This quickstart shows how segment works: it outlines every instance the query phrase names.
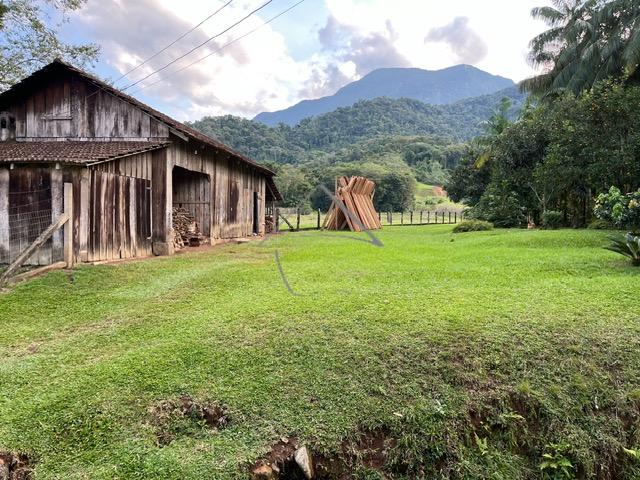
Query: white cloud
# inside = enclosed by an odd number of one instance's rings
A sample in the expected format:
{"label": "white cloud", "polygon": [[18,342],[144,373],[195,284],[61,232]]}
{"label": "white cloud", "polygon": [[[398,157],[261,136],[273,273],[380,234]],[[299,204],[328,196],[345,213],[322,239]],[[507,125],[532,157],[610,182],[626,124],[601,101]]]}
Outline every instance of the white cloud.
{"label": "white cloud", "polygon": [[[253,17],[170,68],[142,83],[146,85],[162,78],[159,84],[135,94],[180,119],[194,119],[204,115],[236,114],[250,117],[261,111],[284,108],[302,99],[334,93],[338,88],[376,68],[392,66],[411,66],[430,69],[444,68],[467,60],[490,72],[519,80],[533,73],[525,61],[528,41],[544,27],[529,17],[529,9],[549,0],[450,0],[446,3],[420,0],[310,0],[307,11],[313,3],[324,2],[325,17],[300,16],[300,22],[307,22],[312,36],[317,45],[316,51],[296,61],[288,50],[284,35],[302,35],[300,28],[292,32],[267,26],[230,47],[187,70],[174,76],[168,74],[262,24],[263,20]],[[89,0],[88,5],[78,13],[72,24],[80,36],[103,45],[102,60],[114,71],[123,73],[161,48],[200,21],[223,3],[194,0]],[[187,38],[130,75],[131,80],[139,79],[225,28],[261,4],[261,0],[237,0]],[[453,23],[457,17],[464,17],[467,42],[457,46],[455,29],[449,31],[448,42],[424,42],[430,31]],[[486,54],[469,55],[477,41],[487,45]],[[276,3],[265,19],[292,3]],[[122,87],[128,83],[121,81],[116,85]],[[288,45],[296,44],[288,38]],[[128,92],[136,92],[138,85]],[[305,45],[311,44],[306,36]]]}

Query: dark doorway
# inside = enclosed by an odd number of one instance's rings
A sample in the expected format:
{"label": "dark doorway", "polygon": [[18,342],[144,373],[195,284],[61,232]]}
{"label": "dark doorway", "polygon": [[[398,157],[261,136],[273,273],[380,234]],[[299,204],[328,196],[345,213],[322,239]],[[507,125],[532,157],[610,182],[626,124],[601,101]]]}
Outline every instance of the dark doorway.
{"label": "dark doorway", "polygon": [[260,231],[259,218],[259,199],[258,192],[253,192],[253,234],[259,235]]}

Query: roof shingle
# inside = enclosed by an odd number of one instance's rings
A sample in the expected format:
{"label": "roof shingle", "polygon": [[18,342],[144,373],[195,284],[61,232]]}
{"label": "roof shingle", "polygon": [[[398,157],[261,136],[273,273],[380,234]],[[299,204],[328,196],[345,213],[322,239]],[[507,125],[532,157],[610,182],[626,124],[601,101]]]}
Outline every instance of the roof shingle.
{"label": "roof shingle", "polygon": [[78,164],[84,164],[102,161],[166,147],[170,142],[152,142],[118,141],[109,142],[99,141],[58,141],[36,142],[0,142],[0,163],[21,162],[54,162]]}

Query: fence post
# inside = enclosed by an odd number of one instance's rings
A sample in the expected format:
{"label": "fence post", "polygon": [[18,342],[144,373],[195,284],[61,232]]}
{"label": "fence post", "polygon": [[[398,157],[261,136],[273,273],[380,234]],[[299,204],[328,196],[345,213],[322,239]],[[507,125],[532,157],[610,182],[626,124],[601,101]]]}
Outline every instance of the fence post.
{"label": "fence post", "polygon": [[404,225],[404,213],[402,210],[401,215],[401,225]]}
{"label": "fence post", "polygon": [[457,221],[457,212],[458,211],[454,212],[454,222],[455,224],[459,223]]}
{"label": "fence post", "polygon": [[434,211],[434,216],[435,224],[439,223],[438,222],[438,215],[437,210],[435,213]]}
{"label": "fence post", "polygon": [[424,224],[423,223],[423,212],[421,209],[420,214],[420,225]]}
{"label": "fence post", "polygon": [[317,229],[320,230],[321,228],[321,212],[319,208],[317,211]]}
{"label": "fence post", "polygon": [[428,211],[427,214],[427,224],[430,224],[430,211]]}
{"label": "fence post", "polygon": [[445,212],[442,212],[442,224],[446,223],[445,222]]}
{"label": "fence post", "polygon": [[393,225],[393,212],[390,212],[389,223],[389,225]]}
{"label": "fence post", "polygon": [[274,223],[275,233],[279,233],[279,220],[280,212],[279,208],[275,207],[274,208]]}
{"label": "fence post", "polygon": [[296,210],[296,231],[299,231],[300,229],[300,210],[299,206]]}
{"label": "fence post", "polygon": [[74,264],[73,251],[73,218],[74,220],[73,211],[73,185],[70,183],[64,183],[64,212],[68,217],[68,219],[64,226],[64,260],[67,265],[67,268],[71,268]]}
{"label": "fence post", "polygon": [[412,226],[413,222],[413,211],[410,211],[410,223]]}
{"label": "fence post", "polygon": [[449,224],[451,224],[451,211],[448,212],[449,220]]}

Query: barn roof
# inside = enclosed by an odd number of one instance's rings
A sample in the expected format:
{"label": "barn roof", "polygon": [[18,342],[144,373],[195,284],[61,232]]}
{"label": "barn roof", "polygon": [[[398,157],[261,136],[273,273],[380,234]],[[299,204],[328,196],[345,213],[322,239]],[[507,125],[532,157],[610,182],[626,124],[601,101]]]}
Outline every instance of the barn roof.
{"label": "barn roof", "polygon": [[268,176],[274,176],[275,172],[237,152],[229,147],[170,117],[115,88],[90,74],[56,58],[55,60],[13,86],[8,90],[0,94],[0,104],[7,103],[13,99],[22,95],[24,91],[38,85],[41,79],[49,74],[67,71],[79,76],[106,92],[119,98],[135,106],[157,120],[186,136],[227,153],[233,157],[252,166]]}
{"label": "barn roof", "polygon": [[33,142],[11,142],[0,142],[0,163],[23,162],[55,162],[77,164],[87,164],[110,160],[157,149],[167,146],[170,142],[116,141],[111,142],[97,141],[55,141]]}

